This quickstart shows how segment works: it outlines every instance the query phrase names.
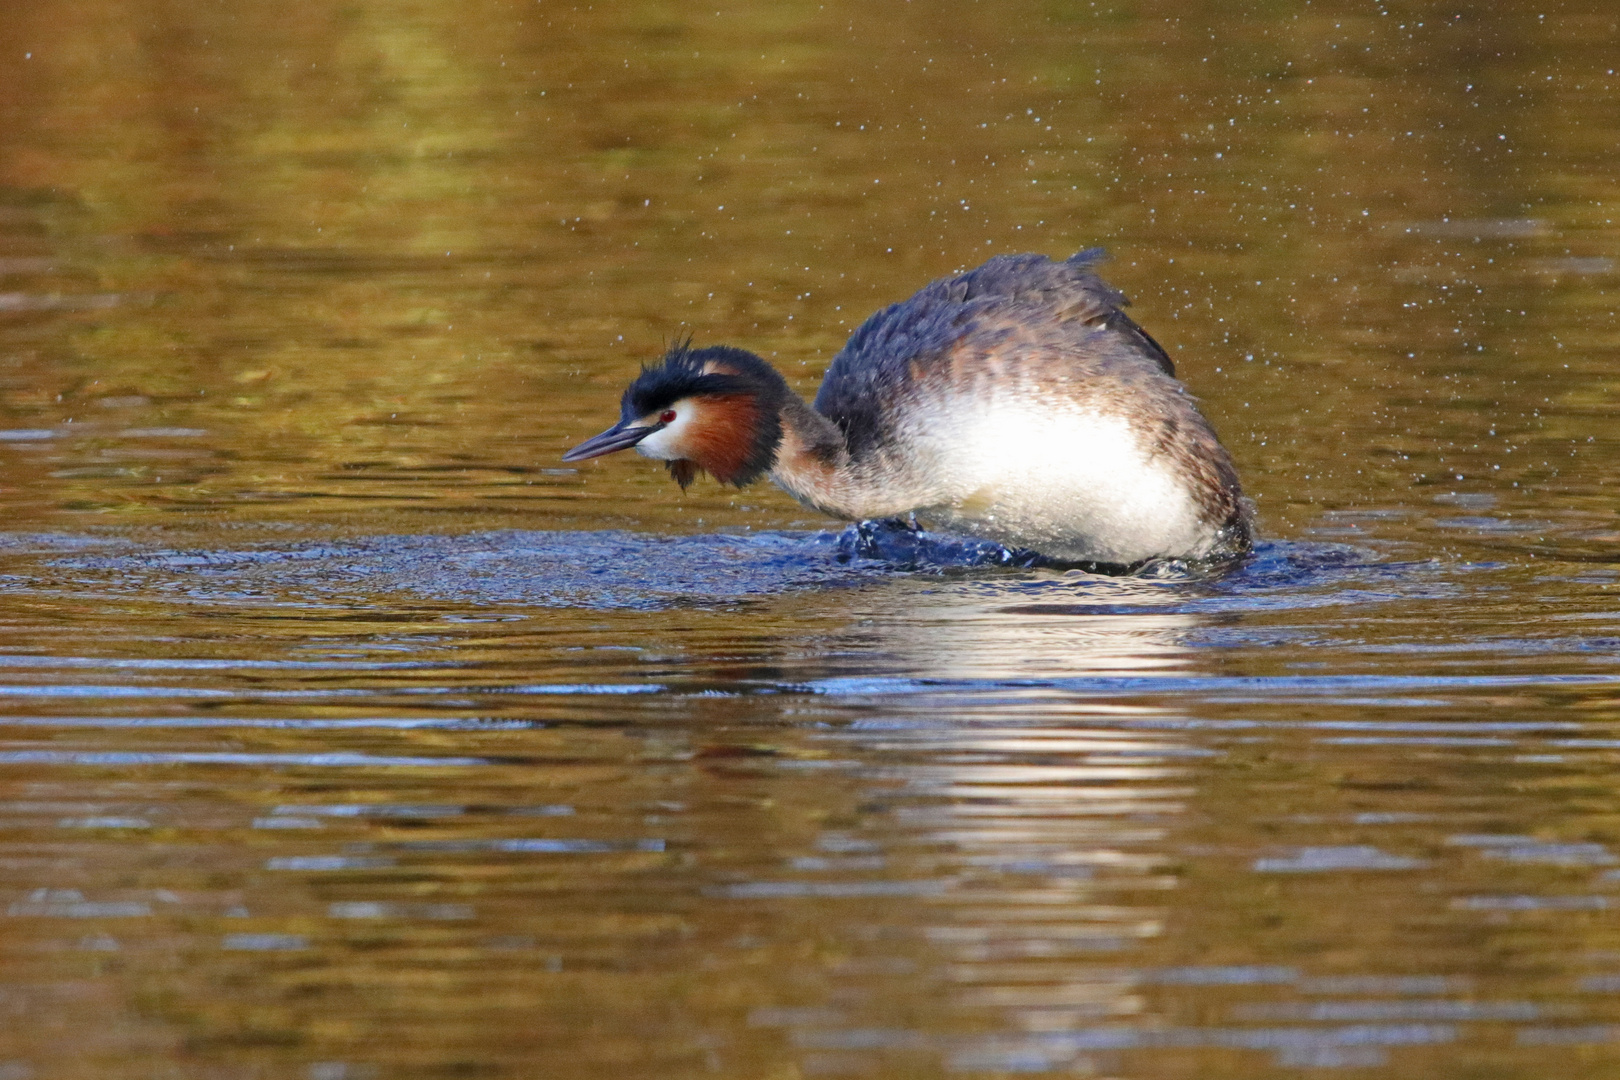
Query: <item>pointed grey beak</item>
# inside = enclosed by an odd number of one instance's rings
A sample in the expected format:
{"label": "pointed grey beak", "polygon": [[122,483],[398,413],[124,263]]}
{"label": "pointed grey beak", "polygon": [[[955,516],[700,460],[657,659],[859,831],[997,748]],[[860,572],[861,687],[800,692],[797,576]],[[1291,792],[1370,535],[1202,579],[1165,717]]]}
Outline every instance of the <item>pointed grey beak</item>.
{"label": "pointed grey beak", "polygon": [[663,425],[636,426],[627,421],[623,421],[572,448],[562,455],[562,461],[569,462],[586,460],[633,447],[643,439],[659,430]]}

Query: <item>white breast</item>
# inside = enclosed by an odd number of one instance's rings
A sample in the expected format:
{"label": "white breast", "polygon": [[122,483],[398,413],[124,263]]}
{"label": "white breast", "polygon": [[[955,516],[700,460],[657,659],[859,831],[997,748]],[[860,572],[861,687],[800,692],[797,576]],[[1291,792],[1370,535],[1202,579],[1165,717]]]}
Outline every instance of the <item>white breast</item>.
{"label": "white breast", "polygon": [[1039,408],[1001,403],[991,409],[958,400],[930,417],[920,417],[910,441],[949,494],[946,501],[919,512],[945,528],[981,536],[1010,546],[1031,548],[1056,558],[1129,563],[1156,556],[1195,557],[1208,553],[1216,542],[1215,529],[1203,521],[1187,481],[1163,455],[1152,456],[1126,419],[1060,403]]}

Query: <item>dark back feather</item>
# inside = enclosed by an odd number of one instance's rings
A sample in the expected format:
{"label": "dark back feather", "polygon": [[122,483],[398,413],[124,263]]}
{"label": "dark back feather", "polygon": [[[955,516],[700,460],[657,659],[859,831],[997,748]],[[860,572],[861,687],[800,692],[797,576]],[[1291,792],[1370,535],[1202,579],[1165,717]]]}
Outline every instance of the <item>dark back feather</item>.
{"label": "dark back feather", "polygon": [[[1159,344],[1122,312],[1129,300],[1099,277],[1092,269],[1106,257],[1102,249],[1093,247],[1059,263],[1037,254],[1001,255],[960,276],[934,281],[909,299],[877,312],[857,329],[829,367],[813,407],[843,429],[855,458],[887,439],[893,418],[887,408],[944,366],[962,364],[965,357],[1022,349],[1034,357],[1105,357],[1110,366],[1174,376],[1174,364]],[[1075,375],[1087,374],[1077,363]]]}

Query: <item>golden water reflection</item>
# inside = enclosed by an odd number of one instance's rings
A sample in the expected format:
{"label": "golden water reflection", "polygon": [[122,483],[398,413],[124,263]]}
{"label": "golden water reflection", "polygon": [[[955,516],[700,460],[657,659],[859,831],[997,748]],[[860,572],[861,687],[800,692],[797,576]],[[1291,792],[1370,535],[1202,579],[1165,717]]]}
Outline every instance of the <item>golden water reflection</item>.
{"label": "golden water reflection", "polygon": [[[793,3],[747,8],[361,0],[343,5],[21,0],[0,21],[0,859],[1,1076],[789,1076],[1049,1073],[1243,1078],[1353,1067],[1362,1075],[1609,1076],[1616,1040],[1613,543],[1617,23],[1603,4],[1359,5]],[[758,349],[808,392],[854,324],[933,278],[1009,250],[1062,255],[1095,243],[1226,439],[1259,506],[1263,544],[1250,564],[1219,580],[1116,581],[1012,570],[917,573],[836,562],[818,521],[773,490],[677,489],[650,463],[614,459],[566,469],[559,452],[604,423],[635,365],[686,334]]]}
{"label": "golden water reflection", "polygon": [[997,251],[1115,247],[1114,277],[1165,341],[1251,476],[1268,529],[1288,533],[1320,506],[1364,505],[1379,492],[1439,484],[1497,491],[1516,509],[1532,486],[1588,499],[1579,464],[1613,447],[1586,443],[1612,356],[1612,231],[1606,13],[1496,8],[1489,13],[1253,12],[993,6],[941,15],[931,4],[800,6],[718,15],[635,6],[544,12],[492,1],[465,10],[368,2],[336,10],[105,4],[62,10],[37,0],[0,29],[0,50],[29,57],[0,71],[8,304],[8,426],[52,435],[8,442],[4,469],[18,513],[207,510],[252,516],[413,509],[480,519],[782,525],[804,515],[774,491],[734,498],[709,486],[685,501],[624,461],[559,472],[557,451],[602,420],[632,365],[687,332],[761,349],[808,389],[849,330],[872,309]]}

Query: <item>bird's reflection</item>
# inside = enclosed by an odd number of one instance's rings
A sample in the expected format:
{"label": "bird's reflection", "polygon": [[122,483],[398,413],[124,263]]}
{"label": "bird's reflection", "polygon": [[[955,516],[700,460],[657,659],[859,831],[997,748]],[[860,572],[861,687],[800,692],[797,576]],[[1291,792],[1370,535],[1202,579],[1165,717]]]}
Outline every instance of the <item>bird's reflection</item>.
{"label": "bird's reflection", "polygon": [[[848,720],[822,737],[862,763],[869,808],[858,829],[825,830],[816,844],[843,851],[859,845],[865,862],[818,862],[822,880],[886,882],[902,896],[881,916],[868,906],[839,929],[852,954],[836,973],[827,998],[863,1001],[863,1009],[777,1016],[806,1056],[805,1067],[833,1072],[882,1068],[894,1054],[930,1051],[956,1070],[1048,1069],[1082,1066],[1080,1049],[1050,1037],[1086,1025],[1142,1019],[1131,958],[1142,942],[1160,934],[1167,891],[1176,886],[1162,846],[1192,787],[1188,764],[1210,752],[1190,742],[1177,715],[1139,694],[1127,698],[1108,691],[1122,680],[1173,680],[1197,668],[1197,651],[1188,644],[1200,617],[1171,609],[1162,587],[1092,578],[1078,588],[1056,575],[1052,581],[954,582],[903,598],[869,595],[853,630],[869,648],[861,675],[841,668],[815,685],[840,704]],[[903,988],[891,976],[897,959],[908,965]]]}

